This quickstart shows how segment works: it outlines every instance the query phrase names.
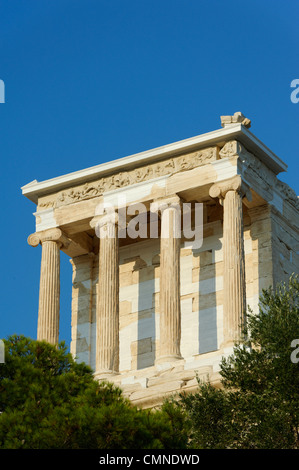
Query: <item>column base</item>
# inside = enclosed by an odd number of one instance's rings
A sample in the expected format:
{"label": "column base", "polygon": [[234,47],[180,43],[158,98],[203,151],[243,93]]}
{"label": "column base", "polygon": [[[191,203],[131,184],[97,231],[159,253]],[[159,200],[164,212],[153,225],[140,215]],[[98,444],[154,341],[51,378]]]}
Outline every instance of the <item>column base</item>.
{"label": "column base", "polygon": [[159,365],[164,363],[168,363],[175,362],[179,360],[183,360],[184,359],[182,356],[178,355],[166,355],[168,356],[164,356],[158,357],[155,361],[155,365]]}
{"label": "column base", "polygon": [[119,374],[119,372],[108,370],[99,370],[94,373],[94,378],[97,380],[101,380],[108,379],[113,376],[115,376]]}

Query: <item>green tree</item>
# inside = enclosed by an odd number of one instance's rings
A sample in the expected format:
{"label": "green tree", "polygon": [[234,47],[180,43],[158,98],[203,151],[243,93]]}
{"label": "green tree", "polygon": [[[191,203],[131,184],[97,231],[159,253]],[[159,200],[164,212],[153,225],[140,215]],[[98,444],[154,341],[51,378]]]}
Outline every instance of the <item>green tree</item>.
{"label": "green tree", "polygon": [[76,363],[62,342],[57,348],[45,342],[36,341],[22,336],[11,336],[5,342],[5,363],[0,365],[0,448],[88,448],[117,449],[182,448],[186,447],[187,437],[180,432],[180,416],[172,417],[172,411],[165,410],[156,412],[136,409],[123,397],[120,389],[106,382],[99,383],[94,380],[91,369],[84,364]]}
{"label": "green tree", "polygon": [[249,312],[242,342],[234,347],[233,355],[222,359],[220,372],[222,387],[218,389],[207,383],[199,383],[198,391],[192,395],[180,394],[180,399],[173,402],[172,406],[181,411],[189,428],[190,448],[299,448],[299,363],[290,359],[294,349],[293,339],[299,339],[299,286],[298,277],[292,275],[288,285],[280,284],[275,291],[271,288],[264,290],[260,300],[259,315]]}

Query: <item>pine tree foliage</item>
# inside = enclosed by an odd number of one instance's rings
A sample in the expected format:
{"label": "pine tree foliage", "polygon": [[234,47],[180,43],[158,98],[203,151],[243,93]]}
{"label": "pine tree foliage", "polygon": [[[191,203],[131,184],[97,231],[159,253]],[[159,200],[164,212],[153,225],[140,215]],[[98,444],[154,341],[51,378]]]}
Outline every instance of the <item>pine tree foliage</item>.
{"label": "pine tree foliage", "polygon": [[173,419],[170,412],[141,410],[133,406],[124,398],[120,389],[106,382],[99,383],[94,380],[91,369],[84,364],[76,363],[62,342],[58,347],[22,336],[11,336],[5,342],[5,363],[0,365],[0,448],[63,449],[136,449],[185,448],[187,437],[180,432],[180,416]]}

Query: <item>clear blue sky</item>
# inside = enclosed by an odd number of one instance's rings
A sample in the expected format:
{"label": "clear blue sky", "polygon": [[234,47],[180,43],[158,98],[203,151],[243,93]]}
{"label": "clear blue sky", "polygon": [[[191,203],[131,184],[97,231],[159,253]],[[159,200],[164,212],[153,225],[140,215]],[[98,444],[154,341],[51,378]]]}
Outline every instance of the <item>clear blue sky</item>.
{"label": "clear blue sky", "polygon": [[[281,1],[165,0],[0,0],[0,79],[4,80],[6,102],[0,105],[0,136],[2,213],[1,218],[1,298],[0,339],[14,333],[36,337],[39,274],[41,250],[27,246],[27,236],[34,231],[34,204],[22,196],[20,187],[35,179],[39,181],[207,132],[220,127],[220,116],[240,111],[252,120],[252,132],[289,165],[289,172],[280,176],[298,193],[298,127],[299,105],[290,102],[291,81],[299,77],[299,4],[297,0]],[[62,255],[61,338],[70,344],[71,294],[71,265]]]}

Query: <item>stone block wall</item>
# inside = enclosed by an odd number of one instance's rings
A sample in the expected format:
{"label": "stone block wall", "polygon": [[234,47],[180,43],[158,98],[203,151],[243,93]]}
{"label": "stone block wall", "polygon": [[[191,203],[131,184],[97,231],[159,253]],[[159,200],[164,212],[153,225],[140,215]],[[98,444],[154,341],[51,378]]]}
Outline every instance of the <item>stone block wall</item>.
{"label": "stone block wall", "polygon": [[[216,220],[205,223],[203,242],[200,248],[193,249],[192,244],[182,241],[181,246],[180,271],[181,279],[181,353],[185,360],[190,364],[202,357],[205,353],[217,352],[220,348],[223,338],[223,261],[222,238],[222,220]],[[160,281],[160,239],[146,239],[146,240],[120,248],[120,372],[126,372],[152,367],[159,352],[160,340],[159,303]],[[73,259],[72,339],[71,350],[78,360],[86,362],[95,370],[96,330],[96,308],[98,255],[83,255]],[[261,284],[272,279],[272,266],[269,272],[269,265],[259,261],[260,256],[266,256],[267,250],[271,244],[271,235],[268,229],[268,213],[261,210],[253,225],[248,215],[244,216],[244,236],[247,302],[256,311]],[[263,233],[268,240],[263,242],[263,247],[259,246],[257,233]],[[261,277],[261,269],[265,271]]]}
{"label": "stone block wall", "polygon": [[71,263],[73,268],[72,285],[72,330],[71,353],[78,358],[79,361],[92,365],[93,347],[92,340],[94,327],[96,319],[95,313],[92,308],[95,303],[93,302],[94,294],[94,256],[92,255],[82,255],[71,259]]}
{"label": "stone block wall", "polygon": [[[183,359],[163,366],[155,365],[155,359],[159,356],[160,340],[160,314],[159,305],[160,283],[160,239],[149,239],[120,247],[119,275],[120,279],[119,299],[120,343],[120,374],[112,379],[132,402],[143,407],[159,406],[165,396],[180,391],[195,391],[197,387],[196,375],[219,386],[219,364],[222,356],[232,353],[232,349],[221,346],[223,341],[223,225],[221,208],[209,207],[209,218],[206,212],[203,234],[203,242],[201,248],[194,248],[189,241],[182,240],[180,254],[181,308],[181,351]],[[259,297],[263,289],[282,281],[287,280],[290,274],[298,272],[298,254],[299,238],[297,229],[274,206],[263,204],[253,208],[243,206],[244,240],[247,305],[257,314]],[[98,254],[77,256],[71,260],[73,267],[72,332],[71,352],[76,356],[78,361],[84,361],[95,370],[96,342],[96,301],[98,281]],[[293,207],[288,207],[290,215]]]}
{"label": "stone block wall", "polygon": [[279,281],[287,282],[289,278],[293,273],[298,274],[299,272],[299,229],[298,225],[296,226],[297,215],[293,207],[290,206],[284,209],[285,216],[277,211],[272,211],[272,237],[273,259],[273,269],[274,283],[281,282]]}

